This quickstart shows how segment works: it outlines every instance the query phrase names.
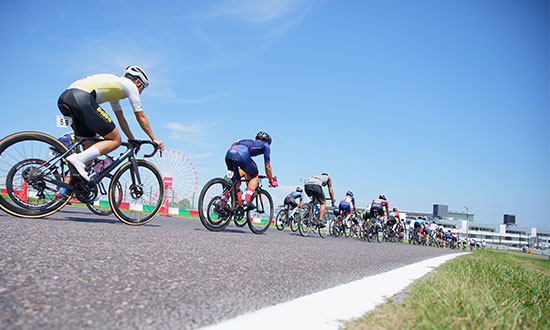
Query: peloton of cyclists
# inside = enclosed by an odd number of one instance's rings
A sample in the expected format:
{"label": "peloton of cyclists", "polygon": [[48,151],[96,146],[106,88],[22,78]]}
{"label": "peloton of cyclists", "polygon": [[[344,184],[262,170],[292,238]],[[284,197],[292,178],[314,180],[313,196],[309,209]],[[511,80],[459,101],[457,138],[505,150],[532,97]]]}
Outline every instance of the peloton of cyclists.
{"label": "peloton of cyclists", "polygon": [[[321,173],[323,174],[313,176],[307,179],[304,183],[304,190],[308,196],[313,200],[316,199],[320,204],[319,219],[323,219],[325,213],[326,207],[326,198],[323,189],[324,185],[328,187],[332,205],[334,207],[335,200],[332,185],[332,181],[330,177],[327,173]],[[324,225],[321,221],[321,226],[325,226]]]}
{"label": "peloton of cyclists", "polygon": [[[302,192],[302,188],[298,186],[295,191],[292,192],[286,196],[283,203],[285,207],[287,206],[292,209],[291,213],[289,214],[289,218],[292,218],[297,210],[302,206],[303,199]],[[299,199],[299,204],[295,201]]]}
{"label": "peloton of cyclists", "polygon": [[128,66],[124,72],[124,77],[111,74],[98,74],[85,77],[72,83],[61,95],[58,100],[58,107],[62,114],[72,118],[72,128],[77,136],[93,138],[98,134],[105,139],[101,141],[87,141],[83,144],[88,148],[82,152],[68,156],[67,160],[73,165],[83,179],[90,181],[85,168],[85,164],[101,155],[105,155],[119,147],[121,143],[121,134],[110,117],[99,105],[105,102],[110,102],[111,106],[118,121],[120,127],[128,139],[135,139],[125,118],[119,102],[120,99],[128,98],[133,109],[137,121],[142,129],[163,151],[164,147],[163,141],[156,138],[143,111],[140,99],[140,95],[149,84],[147,76],[139,66]]}
{"label": "peloton of cyclists", "polygon": [[[338,207],[339,209],[340,214],[346,215],[344,222],[348,220],[352,213],[351,212],[351,207],[353,204],[353,213],[356,213],[357,211],[355,202],[355,198],[353,196],[353,192],[349,191],[347,191],[345,196],[344,197],[340,202]],[[341,226],[342,224],[341,220],[339,220],[338,226]]]}
{"label": "peloton of cyclists", "polygon": [[[248,181],[247,190],[245,194],[245,199],[242,205],[246,208],[252,209],[256,207],[251,202],[251,198],[259,183],[259,177],[258,168],[252,157],[264,154],[264,163],[266,175],[268,178],[270,187],[277,187],[278,183],[272,175],[272,171],[270,163],[270,145],[272,141],[271,137],[265,132],[261,131],[256,134],[255,140],[249,139],[245,139],[234,142],[226,153],[225,160],[228,171],[225,178],[228,181],[234,180],[241,181],[241,175],[239,168],[243,170]],[[240,181],[236,188],[239,189]]]}

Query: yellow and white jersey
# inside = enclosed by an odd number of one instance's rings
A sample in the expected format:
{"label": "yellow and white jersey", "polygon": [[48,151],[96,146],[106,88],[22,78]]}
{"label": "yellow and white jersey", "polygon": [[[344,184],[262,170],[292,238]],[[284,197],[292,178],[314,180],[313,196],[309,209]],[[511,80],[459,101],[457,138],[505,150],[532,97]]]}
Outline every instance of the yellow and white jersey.
{"label": "yellow and white jersey", "polygon": [[113,109],[113,111],[122,111],[119,100],[127,97],[129,100],[134,112],[143,111],[140,100],[138,88],[130,79],[112,74],[97,74],[95,75],[88,76],[76,81],[69,86],[68,89],[76,88],[90,93],[95,90],[96,94],[96,101],[99,105],[105,102],[110,102]]}

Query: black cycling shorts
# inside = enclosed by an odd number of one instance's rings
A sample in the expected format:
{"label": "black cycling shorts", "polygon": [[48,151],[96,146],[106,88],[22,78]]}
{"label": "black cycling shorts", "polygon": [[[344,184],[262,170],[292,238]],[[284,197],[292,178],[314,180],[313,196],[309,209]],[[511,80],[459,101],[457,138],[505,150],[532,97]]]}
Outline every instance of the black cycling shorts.
{"label": "black cycling shorts", "polygon": [[303,187],[308,197],[312,198],[313,196],[313,199],[319,202],[324,202],[326,199],[325,195],[321,186],[320,185],[312,184],[307,184]]}
{"label": "black cycling shorts", "polygon": [[287,196],[284,200],[284,204],[285,206],[288,205],[292,208],[294,208],[298,206],[298,204],[295,200],[295,199],[290,196]]}
{"label": "black cycling shorts", "polygon": [[380,205],[374,204],[376,205],[372,205],[370,210],[371,214],[371,218],[372,217],[384,216],[384,210],[382,206]]}
{"label": "black cycling shorts", "polygon": [[116,126],[108,115],[97,103],[95,98],[96,94],[94,90],[90,93],[79,89],[66,89],[61,95],[58,100],[58,105],[59,109],[64,116],[70,116],[73,121],[72,127],[76,136],[91,137],[95,137],[96,133],[102,136],[104,136],[113,131]]}

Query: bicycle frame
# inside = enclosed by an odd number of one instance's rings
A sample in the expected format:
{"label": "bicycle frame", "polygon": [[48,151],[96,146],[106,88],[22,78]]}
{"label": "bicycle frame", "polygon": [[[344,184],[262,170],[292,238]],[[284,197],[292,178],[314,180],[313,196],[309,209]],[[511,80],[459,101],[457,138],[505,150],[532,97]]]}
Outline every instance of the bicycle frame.
{"label": "bicycle frame", "polygon": [[[244,182],[248,182],[252,179],[241,179],[239,180],[234,180],[230,187],[230,191],[231,197],[234,202],[234,205],[231,205],[230,211],[233,212],[239,207],[241,206],[240,201],[237,201],[237,186]],[[259,205],[256,205],[256,209],[261,213],[265,212],[262,198],[262,194],[257,194],[260,202]],[[260,191],[263,186],[261,180],[267,178],[267,176],[259,175],[258,185],[253,193],[255,194]]]}
{"label": "bicycle frame", "polygon": [[[128,158],[132,165],[132,183],[141,186],[141,182],[134,151],[140,148],[135,146],[133,142],[123,142],[120,144],[128,148],[127,150],[120,155],[117,159],[99,174],[91,178],[90,182],[96,185],[106,176]],[[85,140],[98,141],[102,141],[102,139],[90,138],[83,138],[77,137],[77,141],[64,153],[57,156],[43,164],[48,169],[40,173],[43,174],[49,172],[50,173],[56,170],[57,166],[51,166],[51,164],[55,164],[62,159],[64,160],[61,165],[67,164],[71,168],[72,166],[65,160],[68,154],[77,149]],[[42,177],[43,180],[71,190],[75,190],[75,185],[71,184],[72,180],[68,183],[50,178],[47,175]],[[152,154],[146,155],[144,157],[152,156],[156,152],[156,148]],[[141,141],[141,144],[146,144],[150,141]],[[73,169],[70,173],[75,173],[77,169]],[[65,173],[62,167],[60,172]]]}

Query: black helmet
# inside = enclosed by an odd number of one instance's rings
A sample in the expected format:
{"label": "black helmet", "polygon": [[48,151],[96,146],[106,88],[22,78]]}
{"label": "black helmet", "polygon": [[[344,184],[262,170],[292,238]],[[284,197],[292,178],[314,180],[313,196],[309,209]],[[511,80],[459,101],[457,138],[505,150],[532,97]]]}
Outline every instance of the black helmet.
{"label": "black helmet", "polygon": [[349,191],[347,191],[346,195],[348,195],[352,197],[353,197],[353,192]]}
{"label": "black helmet", "polygon": [[386,200],[386,196],[382,194],[382,195],[379,196],[379,199]]}
{"label": "black helmet", "polygon": [[258,132],[256,136],[256,140],[260,140],[264,141],[269,145],[271,144],[272,140],[269,134],[265,132],[261,131],[259,132]]}
{"label": "black helmet", "polygon": [[301,194],[302,190],[302,189],[299,185],[296,189],[296,192],[300,192]]}

